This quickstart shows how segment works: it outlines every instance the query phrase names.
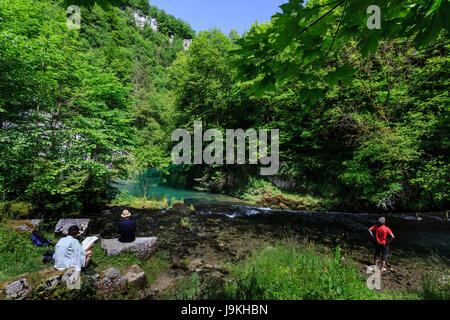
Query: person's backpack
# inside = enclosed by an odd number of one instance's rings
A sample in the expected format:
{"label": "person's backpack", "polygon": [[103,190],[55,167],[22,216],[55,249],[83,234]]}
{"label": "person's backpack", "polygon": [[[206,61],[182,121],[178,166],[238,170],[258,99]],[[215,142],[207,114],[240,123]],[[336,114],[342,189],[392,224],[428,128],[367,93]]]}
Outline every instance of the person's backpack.
{"label": "person's backpack", "polygon": [[49,250],[47,251],[43,254],[43,258],[42,260],[43,264],[45,264],[54,263],[53,254],[54,256],[54,252],[53,250]]}
{"label": "person's backpack", "polygon": [[30,235],[30,239],[33,244],[39,247],[46,247],[51,244],[51,240],[46,238],[42,233],[37,230],[34,230]]}

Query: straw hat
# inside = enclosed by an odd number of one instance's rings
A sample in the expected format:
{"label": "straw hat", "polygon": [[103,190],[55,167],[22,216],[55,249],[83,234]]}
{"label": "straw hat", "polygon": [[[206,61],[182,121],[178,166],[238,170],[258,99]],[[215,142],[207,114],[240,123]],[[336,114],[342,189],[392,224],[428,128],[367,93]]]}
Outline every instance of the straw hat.
{"label": "straw hat", "polygon": [[121,215],[122,218],[126,218],[131,216],[131,213],[127,210],[123,210],[123,213]]}

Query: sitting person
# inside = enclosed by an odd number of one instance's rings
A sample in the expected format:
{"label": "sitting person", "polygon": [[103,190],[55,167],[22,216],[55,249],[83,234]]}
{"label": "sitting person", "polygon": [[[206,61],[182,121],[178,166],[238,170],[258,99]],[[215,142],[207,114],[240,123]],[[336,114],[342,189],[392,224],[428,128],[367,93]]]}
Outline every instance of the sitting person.
{"label": "sitting person", "polygon": [[69,228],[67,236],[59,240],[55,247],[55,252],[53,258],[55,262],[54,268],[58,270],[65,270],[75,266],[75,270],[80,271],[82,267],[87,267],[91,259],[92,255],[92,251],[90,249],[95,245],[92,244],[85,250],[81,244],[75,239],[79,234],[79,227],[75,225]]}
{"label": "sitting person", "polygon": [[130,219],[131,215],[131,214],[128,210],[124,210],[120,217],[124,218],[120,222],[118,226],[119,234],[120,234],[119,241],[125,243],[130,243],[135,241],[136,224],[134,220]]}

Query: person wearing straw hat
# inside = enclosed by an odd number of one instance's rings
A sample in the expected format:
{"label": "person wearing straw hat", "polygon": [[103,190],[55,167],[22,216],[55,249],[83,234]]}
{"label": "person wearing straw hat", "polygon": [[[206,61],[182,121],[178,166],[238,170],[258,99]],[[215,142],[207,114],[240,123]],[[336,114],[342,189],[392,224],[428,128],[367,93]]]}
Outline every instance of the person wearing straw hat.
{"label": "person wearing straw hat", "polygon": [[373,240],[374,240],[375,246],[374,265],[378,265],[379,258],[381,253],[382,262],[382,266],[381,271],[386,271],[386,267],[387,255],[389,250],[389,246],[390,242],[395,238],[390,228],[385,225],[386,221],[384,217],[382,217],[377,221],[379,223],[369,228],[369,232]]}
{"label": "person wearing straw hat", "polygon": [[122,219],[119,224],[118,226],[120,237],[119,236],[119,241],[125,243],[130,243],[135,241],[136,225],[135,221],[131,218],[131,213],[127,210],[123,210],[122,214],[121,215]]}

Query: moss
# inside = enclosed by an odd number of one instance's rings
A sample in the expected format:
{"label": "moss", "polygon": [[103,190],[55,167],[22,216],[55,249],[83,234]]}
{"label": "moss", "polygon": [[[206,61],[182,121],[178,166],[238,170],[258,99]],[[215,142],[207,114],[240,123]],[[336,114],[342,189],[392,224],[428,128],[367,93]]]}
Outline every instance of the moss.
{"label": "moss", "polygon": [[113,200],[109,205],[110,206],[121,206],[128,207],[134,209],[144,209],[152,211],[159,210],[161,210],[168,207],[168,200],[166,199],[156,200],[152,199],[140,198],[131,198],[125,200],[121,199],[117,200]]}
{"label": "moss", "polygon": [[3,201],[1,202],[0,203],[0,215],[3,217],[10,218],[8,219],[28,218],[32,215],[33,211],[33,207],[31,203],[30,202],[20,201]]}

